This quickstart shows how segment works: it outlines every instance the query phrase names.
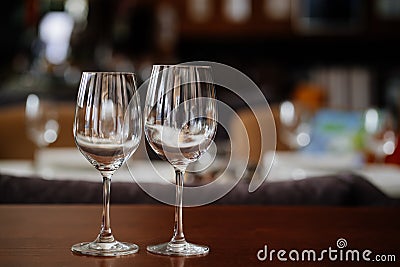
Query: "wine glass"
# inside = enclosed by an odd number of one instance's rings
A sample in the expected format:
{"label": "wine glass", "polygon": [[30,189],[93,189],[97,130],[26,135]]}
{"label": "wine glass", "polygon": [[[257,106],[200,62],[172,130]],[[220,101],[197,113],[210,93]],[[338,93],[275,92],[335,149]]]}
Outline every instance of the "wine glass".
{"label": "wine glass", "polygon": [[211,144],[216,132],[217,125],[216,121],[217,113],[214,87],[212,83],[211,67],[207,66],[181,65],[154,65],[149,82],[145,108],[145,136],[152,149],[164,160],[168,161],[174,168],[176,177],[176,197],[174,230],[172,239],[166,243],[148,246],[147,250],[152,253],[164,255],[186,256],[203,255],[209,253],[209,247],[188,243],[185,238],[183,231],[182,209],[183,203],[183,177],[188,164],[196,161],[208,148]]}
{"label": "wine glass", "polygon": [[279,123],[280,139],[284,145],[286,145],[289,149],[294,150],[300,149],[310,144],[311,138],[311,128],[310,124],[311,114],[304,106],[298,103],[294,103],[290,101],[285,101],[279,105]]}
{"label": "wine glass", "polygon": [[134,73],[102,72],[83,72],[78,93],[74,125],[73,131],[77,147],[86,158],[103,176],[103,206],[102,221],[100,233],[94,241],[76,244],[71,247],[72,251],[81,254],[97,256],[118,256],[136,253],[138,249],[138,245],[116,241],[111,231],[109,214],[111,177],[116,170],[132,155],[139,145],[142,130],[140,105]]}
{"label": "wine glass", "polygon": [[396,133],[396,129],[395,120],[389,111],[381,110],[374,108],[368,108],[364,113],[364,125],[365,135],[365,143],[367,152],[372,154],[376,163],[384,163],[385,157],[394,153],[397,144],[396,143],[397,138]]}
{"label": "wine glass", "polygon": [[[36,94],[29,94],[26,100],[25,111],[26,129],[28,138],[34,143],[37,150],[41,150],[57,140],[59,131],[58,114],[54,103],[45,98],[41,98]],[[35,170],[38,171],[38,151],[35,151],[34,159],[33,161]]]}

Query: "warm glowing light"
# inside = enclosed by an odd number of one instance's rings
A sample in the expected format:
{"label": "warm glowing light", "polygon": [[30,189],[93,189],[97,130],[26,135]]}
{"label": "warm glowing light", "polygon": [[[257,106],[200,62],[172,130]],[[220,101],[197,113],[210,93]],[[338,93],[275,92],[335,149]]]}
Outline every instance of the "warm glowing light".
{"label": "warm glowing light", "polygon": [[229,20],[233,21],[234,22],[242,22],[248,19],[251,15],[251,1],[249,0],[225,0],[224,7],[225,14]]}
{"label": "warm glowing light", "polygon": [[367,133],[374,133],[378,130],[379,124],[379,115],[377,110],[375,109],[368,109],[365,115],[365,119],[364,126]]}
{"label": "warm glowing light", "polygon": [[286,101],[282,103],[280,107],[280,119],[283,124],[287,125],[291,125],[294,123],[295,119],[295,111],[293,103],[289,101]]}
{"label": "warm glowing light", "polygon": [[56,141],[58,136],[58,131],[59,125],[57,121],[55,120],[48,120],[50,121],[46,122],[44,135],[43,136],[45,142],[50,144]]}
{"label": "warm glowing light", "polygon": [[30,94],[27,98],[26,103],[26,107],[25,112],[27,117],[32,117],[36,115],[39,111],[40,101],[38,96],[34,94]]}
{"label": "warm glowing light", "polygon": [[73,20],[69,14],[65,12],[48,12],[44,17],[40,23],[39,28],[40,39],[46,44],[45,53],[46,58],[50,63],[55,64],[60,64],[64,62],[67,57],[69,47],[70,39],[74,24]]}
{"label": "warm glowing light", "polygon": [[88,5],[86,0],[67,0],[65,3],[65,9],[74,19],[74,20],[79,22],[84,21],[86,20],[88,13]]}
{"label": "warm glowing light", "polygon": [[298,134],[296,139],[297,143],[300,147],[304,147],[306,146],[310,143],[311,139],[309,134],[307,133],[302,132]]}

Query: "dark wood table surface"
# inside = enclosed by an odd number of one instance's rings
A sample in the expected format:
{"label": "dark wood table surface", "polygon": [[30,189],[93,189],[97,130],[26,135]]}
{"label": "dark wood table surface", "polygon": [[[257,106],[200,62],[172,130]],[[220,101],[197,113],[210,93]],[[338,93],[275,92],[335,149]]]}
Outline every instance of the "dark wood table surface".
{"label": "dark wood table surface", "polygon": [[[184,209],[184,227],[187,240],[195,243],[206,244],[210,247],[210,255],[190,258],[157,256],[146,252],[146,245],[169,240],[172,234],[173,220],[173,207],[161,205],[111,205],[111,224],[115,237],[121,241],[134,242],[140,246],[140,250],[137,254],[116,258],[79,256],[71,253],[70,248],[73,243],[93,240],[99,231],[101,212],[101,205],[0,205],[0,266],[52,266],[105,266],[109,267],[130,266],[274,266],[400,266],[400,208],[370,207],[313,207],[295,206],[291,207],[269,206],[220,206],[214,205]],[[319,258],[321,251],[330,247],[337,250],[337,258],[334,262],[325,253],[322,261],[307,260],[305,254],[305,260],[293,261],[289,259],[289,253],[294,250],[301,252],[312,249],[317,252]],[[340,252],[344,254],[349,250],[360,250],[360,262],[349,261],[339,259]],[[260,261],[256,254],[266,246],[268,254],[272,250],[276,250],[271,260]],[[276,255],[278,250],[285,250],[288,261],[280,261]],[[362,261],[361,254],[366,248],[373,253],[367,255],[371,262]],[[337,241],[340,237],[347,241],[347,247],[338,250]],[[377,255],[393,262],[374,261]],[[291,255],[295,257],[294,251]]]}

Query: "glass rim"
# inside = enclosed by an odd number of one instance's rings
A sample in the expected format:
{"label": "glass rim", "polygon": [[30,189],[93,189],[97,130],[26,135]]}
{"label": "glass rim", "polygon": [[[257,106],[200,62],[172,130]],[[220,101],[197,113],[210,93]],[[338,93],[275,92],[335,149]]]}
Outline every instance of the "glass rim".
{"label": "glass rim", "polygon": [[186,68],[194,67],[199,68],[207,68],[211,69],[211,66],[207,65],[198,65],[182,64],[152,64],[153,68],[156,67],[165,67],[169,68],[173,67]]}
{"label": "glass rim", "polygon": [[101,74],[118,75],[131,75],[135,76],[137,75],[133,72],[123,71],[82,71],[82,74]]}

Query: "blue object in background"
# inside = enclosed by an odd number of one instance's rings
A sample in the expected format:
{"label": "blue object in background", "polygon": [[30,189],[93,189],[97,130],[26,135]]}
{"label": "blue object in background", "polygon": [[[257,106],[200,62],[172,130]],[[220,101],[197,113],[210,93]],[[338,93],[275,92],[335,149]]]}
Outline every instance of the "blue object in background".
{"label": "blue object in background", "polygon": [[306,152],[325,153],[348,153],[357,151],[362,145],[362,113],[354,111],[347,111],[323,109],[323,110],[318,111],[312,123],[311,129],[311,141],[309,145],[302,150]]}

